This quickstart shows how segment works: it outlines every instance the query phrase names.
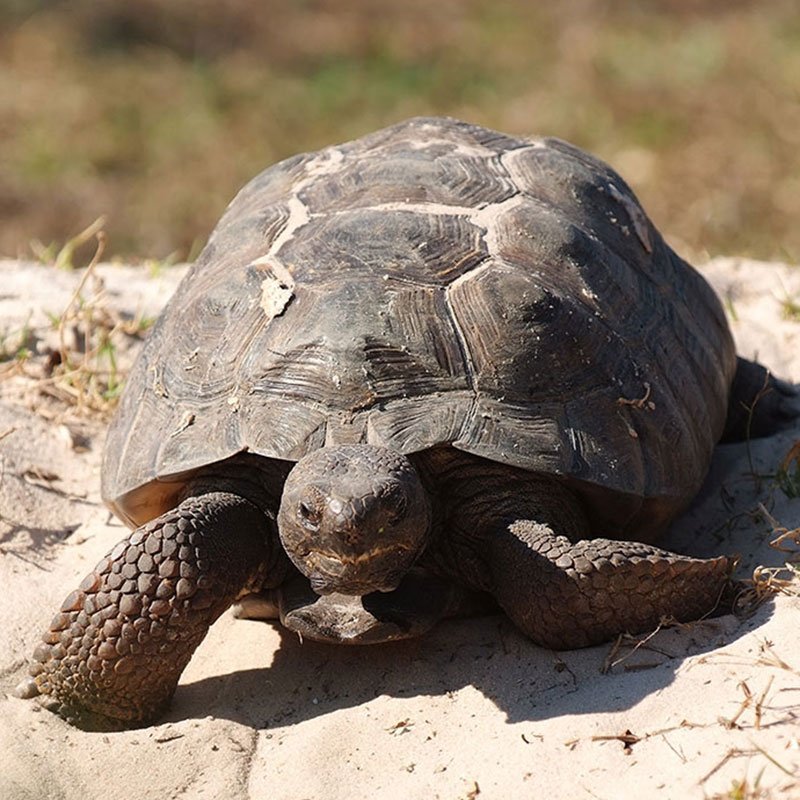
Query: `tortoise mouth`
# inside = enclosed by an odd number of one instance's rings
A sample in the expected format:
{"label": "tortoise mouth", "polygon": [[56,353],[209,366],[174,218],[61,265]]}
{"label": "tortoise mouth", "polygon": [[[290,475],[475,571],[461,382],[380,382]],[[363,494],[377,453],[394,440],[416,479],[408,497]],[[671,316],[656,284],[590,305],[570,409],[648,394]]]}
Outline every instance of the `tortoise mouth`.
{"label": "tortoise mouth", "polygon": [[366,595],[373,592],[387,593],[395,590],[401,582],[408,569],[407,564],[413,560],[415,553],[404,547],[394,546],[377,548],[351,557],[315,550],[309,552],[303,564],[303,572],[309,580],[312,589],[319,595],[338,593],[348,595]]}

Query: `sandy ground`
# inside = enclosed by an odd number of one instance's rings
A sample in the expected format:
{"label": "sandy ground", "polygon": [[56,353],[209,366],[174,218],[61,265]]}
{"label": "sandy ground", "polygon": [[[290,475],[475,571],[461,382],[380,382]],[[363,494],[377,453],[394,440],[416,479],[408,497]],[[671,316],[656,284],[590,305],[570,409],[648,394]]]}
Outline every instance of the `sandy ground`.
{"label": "sandy ground", "polygon": [[[99,466],[104,424],[47,398],[30,378],[7,376],[0,384],[0,588],[0,798],[281,798],[609,798],[800,797],[800,639],[798,583],[744,620],[729,616],[659,632],[639,648],[603,646],[557,654],[535,647],[499,615],[446,622],[421,640],[366,648],[342,648],[304,643],[265,623],[235,621],[228,612],[213,628],[183,676],[171,708],[161,724],[132,732],[105,734],[79,732],[33,702],[11,696],[40,633],[64,597],[125,531],[99,502]],[[667,545],[699,555],[739,552],[742,578],[760,564],[780,567],[788,556],[770,547],[774,525],[758,508],[762,503],[787,530],[800,526],[800,500],[787,496],[774,474],[800,435],[797,429],[749,444],[720,446],[705,488],[694,507],[676,524]],[[741,353],[759,358],[785,377],[800,382],[800,323],[784,318],[782,302],[800,296],[800,268],[729,260],[714,260],[703,269],[726,302]],[[27,326],[53,342],[47,312],[62,313],[81,275],[18,262],[0,262],[0,334]],[[176,283],[181,272],[102,266],[103,305],[125,312],[155,314]],[[765,794],[728,794],[734,784],[744,782]],[[124,363],[137,343],[123,336],[119,356]]]}

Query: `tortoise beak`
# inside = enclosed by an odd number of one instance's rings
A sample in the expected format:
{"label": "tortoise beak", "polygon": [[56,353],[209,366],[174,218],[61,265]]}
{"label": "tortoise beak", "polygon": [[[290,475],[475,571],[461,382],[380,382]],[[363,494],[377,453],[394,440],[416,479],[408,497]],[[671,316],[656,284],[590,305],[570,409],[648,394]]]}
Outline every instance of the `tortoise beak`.
{"label": "tortoise beak", "polygon": [[312,591],[321,596],[328,596],[334,594],[340,594],[344,596],[362,596],[373,592],[388,593],[395,591],[403,580],[404,572],[388,575],[378,584],[371,580],[367,582],[356,580],[349,581],[338,578],[334,581],[315,571],[308,576],[308,582]]}

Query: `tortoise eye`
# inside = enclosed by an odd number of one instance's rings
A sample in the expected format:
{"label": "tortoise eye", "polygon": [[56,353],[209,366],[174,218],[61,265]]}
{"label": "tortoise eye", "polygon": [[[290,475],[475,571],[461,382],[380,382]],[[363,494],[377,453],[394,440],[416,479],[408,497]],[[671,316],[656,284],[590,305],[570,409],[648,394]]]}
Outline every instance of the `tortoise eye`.
{"label": "tortoise eye", "polygon": [[316,508],[305,501],[301,501],[298,506],[298,515],[304,527],[310,530],[315,530],[318,528],[321,518],[319,511]]}

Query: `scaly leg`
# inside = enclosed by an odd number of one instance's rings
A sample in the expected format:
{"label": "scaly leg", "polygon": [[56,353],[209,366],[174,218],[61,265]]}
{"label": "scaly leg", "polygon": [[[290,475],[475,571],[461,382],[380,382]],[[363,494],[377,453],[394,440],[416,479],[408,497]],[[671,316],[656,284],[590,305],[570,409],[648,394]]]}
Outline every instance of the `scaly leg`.
{"label": "scaly leg", "polygon": [[572,649],[606,641],[623,632],[634,634],[655,629],[662,618],[670,617],[680,621],[694,620],[715,609],[728,582],[733,564],[729,558],[699,559],[682,556],[642,543],[604,539],[584,539],[573,542],[563,535],[556,535],[548,525],[528,519],[498,525],[490,561],[496,599],[514,622],[537,643],[555,649]]}
{"label": "scaly leg", "polygon": [[637,542],[593,537],[579,498],[567,487],[555,479],[476,461],[453,475],[447,488],[451,497],[445,523],[444,542],[438,549],[438,558],[450,575],[459,572],[466,583],[489,591],[519,628],[538,644],[556,649],[571,649],[606,641],[623,632],[634,634],[654,629],[664,616],[687,622],[713,611],[729,583],[734,561],[725,557],[709,559],[690,558]]}
{"label": "scaly leg", "polygon": [[273,522],[256,505],[238,495],[225,492],[211,492],[187,498],[179,506],[135,530],[112,550],[65,600],[34,653],[31,671],[36,690],[49,698],[48,705],[72,723],[87,729],[115,729],[146,724],[162,712],[172,697],[180,675],[211,625],[241,593],[262,583],[266,574],[284,565]]}

